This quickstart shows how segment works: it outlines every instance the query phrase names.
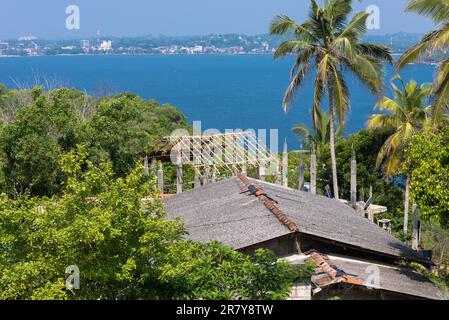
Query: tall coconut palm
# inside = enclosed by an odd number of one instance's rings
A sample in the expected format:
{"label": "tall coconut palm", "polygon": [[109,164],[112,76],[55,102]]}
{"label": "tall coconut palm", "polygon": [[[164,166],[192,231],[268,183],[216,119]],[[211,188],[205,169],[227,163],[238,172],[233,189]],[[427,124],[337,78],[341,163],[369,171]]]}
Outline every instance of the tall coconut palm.
{"label": "tall coconut palm", "polygon": [[[401,84],[401,88],[398,88],[392,81],[392,88],[394,95],[394,99],[383,97],[375,107],[384,113],[381,113],[372,115],[367,124],[368,128],[372,128],[389,127],[394,129],[394,133],[386,140],[379,153],[377,159],[377,167],[383,167],[384,176],[392,176],[399,173],[401,169],[401,164],[404,159],[404,148],[411,137],[425,128],[431,109],[426,103],[431,92],[431,84],[424,84],[419,86],[415,81],[411,81],[405,84],[401,78],[397,78]],[[404,207],[404,235],[408,235],[409,194],[410,182],[410,173],[406,173],[406,187]]]}
{"label": "tall coconut palm", "polygon": [[291,54],[296,56],[295,62],[291,71],[291,82],[284,95],[283,106],[285,113],[289,110],[296,92],[303,86],[307,75],[314,75],[313,124],[321,107],[326,94],[329,105],[330,126],[329,135],[329,142],[331,157],[334,194],[337,200],[339,197],[335,148],[335,115],[340,123],[344,123],[349,106],[349,94],[344,75],[344,71],[350,71],[375,94],[379,94],[382,89],[381,77],[383,69],[383,61],[391,62],[390,50],[383,46],[360,42],[362,37],[366,31],[366,20],[369,14],[362,12],[358,12],[349,20],[349,16],[352,11],[352,0],[325,0],[324,7],[318,5],[315,0],[311,0],[308,20],[300,24],[286,16],[276,16],[271,25],[270,34],[290,37],[288,41],[283,42],[275,52],[275,59]]}
{"label": "tall coconut palm", "polygon": [[[428,54],[438,50],[447,50],[449,47],[449,0],[411,0],[406,8],[406,11],[421,14],[429,17],[439,26],[437,30],[431,31],[423,36],[421,42],[411,48],[405,52],[398,62],[397,66],[397,70],[399,70],[409,63],[415,61],[425,54]],[[442,123],[447,123],[449,99],[449,58],[442,60],[439,64],[432,88],[432,94],[434,98],[432,105],[432,125],[433,129],[437,129]]]}

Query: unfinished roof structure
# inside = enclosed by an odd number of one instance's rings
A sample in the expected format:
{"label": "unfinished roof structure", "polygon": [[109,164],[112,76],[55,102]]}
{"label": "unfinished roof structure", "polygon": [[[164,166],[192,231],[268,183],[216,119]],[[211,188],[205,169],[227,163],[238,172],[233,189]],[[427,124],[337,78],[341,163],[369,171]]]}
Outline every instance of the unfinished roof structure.
{"label": "unfinished roof structure", "polygon": [[[317,249],[333,256],[329,263],[351,276],[342,278],[347,283],[364,285],[363,279],[367,264],[377,263],[382,273],[381,289],[414,297],[434,299],[441,299],[445,297],[437,288],[426,279],[409,269],[396,267],[393,263],[401,260],[420,261],[421,257],[412,249],[372,222],[360,215],[351,207],[335,200],[245,177],[239,176],[208,184],[162,200],[169,219],[182,218],[188,232],[188,239],[203,242],[218,241],[225,245],[244,252],[249,252],[251,248],[264,247],[272,249],[281,245],[280,239],[290,239],[299,236],[300,250],[289,251],[279,251],[278,256],[283,257],[301,255],[301,249],[314,249],[317,244],[324,243],[329,245]],[[307,240],[312,238],[313,247],[307,247]]]}

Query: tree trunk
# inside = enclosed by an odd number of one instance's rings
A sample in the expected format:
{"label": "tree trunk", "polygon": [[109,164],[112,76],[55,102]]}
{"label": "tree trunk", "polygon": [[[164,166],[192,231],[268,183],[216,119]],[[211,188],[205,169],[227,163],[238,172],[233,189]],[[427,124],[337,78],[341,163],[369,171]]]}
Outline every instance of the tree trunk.
{"label": "tree trunk", "polygon": [[332,94],[330,92],[329,97],[329,112],[330,116],[329,121],[330,133],[329,131],[330,141],[330,149],[331,159],[332,173],[333,183],[334,197],[337,201],[339,198],[339,189],[338,185],[337,168],[335,150],[335,139],[334,132],[335,134],[334,125],[334,110]]}
{"label": "tree trunk", "polygon": [[403,229],[405,238],[407,238],[408,232],[408,223],[409,217],[408,219],[409,213],[409,203],[410,183],[410,178],[411,180],[410,174],[407,174],[406,179],[405,201],[404,204],[404,225]]}

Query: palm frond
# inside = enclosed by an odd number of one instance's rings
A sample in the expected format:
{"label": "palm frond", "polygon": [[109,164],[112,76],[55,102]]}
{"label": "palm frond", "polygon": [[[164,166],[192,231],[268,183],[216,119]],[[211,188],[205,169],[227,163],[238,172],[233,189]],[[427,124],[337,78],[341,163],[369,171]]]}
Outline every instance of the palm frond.
{"label": "palm frond", "polygon": [[340,38],[348,38],[354,41],[360,39],[361,36],[365,33],[366,33],[366,21],[369,15],[368,13],[362,12],[357,12],[353,17],[346,27],[337,37],[337,39]]}
{"label": "palm frond", "polygon": [[433,45],[433,43],[438,31],[432,31],[423,36],[421,42],[412,47],[405,52],[401,57],[397,63],[396,67],[396,71],[400,70],[406,65],[415,61],[425,53],[425,51],[431,49]]}
{"label": "palm frond", "polygon": [[282,43],[281,44],[277,49],[274,54],[274,58],[277,59],[282,56],[285,56],[289,54],[299,54],[301,51],[313,49],[313,47],[309,44],[303,41],[297,40],[289,40]]}
{"label": "palm frond", "polygon": [[309,70],[310,65],[308,63],[304,63],[300,69],[295,76],[294,76],[285,92],[283,102],[283,108],[284,112],[288,112],[291,104],[294,98],[294,95],[297,90],[303,85],[304,81],[305,78]]}
{"label": "palm frond", "polygon": [[383,67],[381,63],[376,59],[363,55],[358,54],[352,61],[347,61],[346,66],[349,70],[353,72],[361,81],[364,84],[368,87],[373,94],[378,95],[382,92],[382,75]]}
{"label": "palm frond", "polygon": [[280,15],[275,17],[271,23],[269,31],[270,35],[283,35],[281,36],[290,35],[294,35],[296,39],[304,41],[308,43],[312,43],[317,40],[307,27],[307,24],[301,25],[297,23],[292,19],[285,15]]}
{"label": "palm frond", "polygon": [[335,64],[331,64],[330,68],[332,72],[332,77],[331,77],[333,93],[332,91],[331,93],[333,96],[335,104],[335,109],[338,115],[339,123],[345,123],[345,117],[349,107],[349,94],[348,89],[342,74],[336,67]]}
{"label": "palm frond", "polygon": [[313,105],[312,114],[312,122],[316,130],[319,126],[319,117],[320,117],[319,113],[321,112],[321,104],[325,91],[325,81],[318,76],[315,78],[314,89]]}
{"label": "palm frond", "polygon": [[391,49],[385,46],[375,44],[365,43],[361,43],[356,46],[360,55],[362,55],[381,60],[391,64],[393,63],[393,59],[391,55]]}
{"label": "palm frond", "polygon": [[389,114],[373,114],[367,122],[367,127],[368,129],[389,128],[393,128],[397,127],[398,123],[397,118]]}
{"label": "palm frond", "polygon": [[430,17],[437,23],[446,22],[449,18],[449,0],[413,0],[409,2],[406,8],[406,12],[413,12]]}

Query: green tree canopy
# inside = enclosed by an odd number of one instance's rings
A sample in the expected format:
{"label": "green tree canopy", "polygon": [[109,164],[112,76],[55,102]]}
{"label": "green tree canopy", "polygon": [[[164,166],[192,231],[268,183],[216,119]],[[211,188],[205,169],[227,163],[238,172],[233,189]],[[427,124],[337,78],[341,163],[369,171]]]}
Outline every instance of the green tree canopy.
{"label": "green tree canopy", "polygon": [[411,142],[406,149],[406,160],[404,165],[411,173],[412,178],[411,185],[411,197],[418,205],[421,211],[421,216],[429,220],[434,220],[440,222],[443,227],[449,228],[449,194],[448,190],[449,184],[449,130],[446,126],[441,133],[435,134],[428,132],[424,134],[414,136]]}
{"label": "green tree canopy", "polygon": [[97,149],[100,153],[106,153],[113,163],[115,173],[120,176],[125,175],[134,165],[137,159],[153,152],[163,136],[170,135],[172,131],[179,128],[183,128],[187,129],[188,125],[185,116],[172,106],[167,105],[160,107],[155,100],[145,101],[137,96],[130,94],[122,94],[115,97],[109,98],[102,101],[97,111],[93,116],[90,122],[92,154],[95,154]]}
{"label": "green tree canopy", "polygon": [[0,87],[0,110],[2,118],[0,122],[0,191],[5,192],[12,196],[28,192],[33,195],[45,195],[50,196],[61,191],[61,184],[65,180],[58,161],[63,153],[74,149],[76,145],[82,143],[87,145],[89,157],[93,162],[98,164],[106,158],[112,161],[115,175],[123,177],[133,168],[135,163],[145,155],[153,153],[160,143],[163,136],[170,135],[173,130],[180,128],[190,129],[185,116],[173,106],[167,105],[160,106],[155,100],[144,100],[132,94],[123,94],[112,97],[95,99],[75,89],[62,88],[47,92],[39,87],[29,90],[10,90]]}
{"label": "green tree canopy", "polygon": [[[86,147],[80,147],[61,157],[61,168],[68,178],[61,196],[46,198],[20,196],[13,201],[5,195],[0,197],[0,299],[232,299],[284,299],[288,294],[293,281],[299,277],[306,279],[310,276],[311,266],[307,265],[295,271],[288,262],[279,262],[272,253],[262,250],[257,252],[255,259],[215,243],[201,244],[183,240],[185,230],[181,221],[164,219],[163,206],[157,196],[155,179],[145,182],[140,165],[124,178],[115,178],[111,162],[106,162],[98,166],[89,161]],[[76,265],[80,272],[80,290],[66,288],[66,268]]]}

